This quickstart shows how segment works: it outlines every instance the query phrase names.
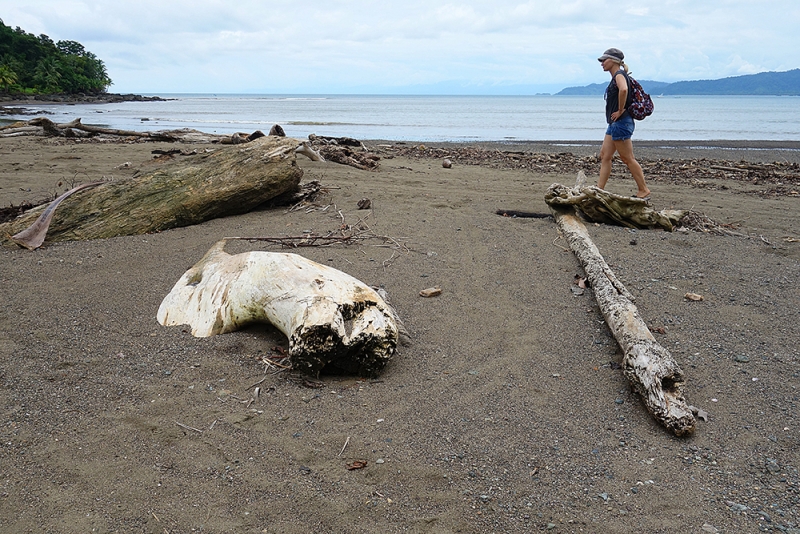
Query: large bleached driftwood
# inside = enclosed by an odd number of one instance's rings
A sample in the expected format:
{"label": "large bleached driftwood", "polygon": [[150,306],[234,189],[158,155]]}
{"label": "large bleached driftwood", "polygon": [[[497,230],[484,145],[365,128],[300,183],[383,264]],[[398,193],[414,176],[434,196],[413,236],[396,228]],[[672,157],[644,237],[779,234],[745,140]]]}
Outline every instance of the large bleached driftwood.
{"label": "large bleached driftwood", "polygon": [[[556,222],[585,270],[598,304],[611,331],[624,353],[623,366],[625,375],[642,397],[646,407],[656,420],[678,436],[691,434],[695,428],[695,418],[683,395],[684,376],[679,366],[667,349],[657,342],[640,316],[631,296],[614,274],[589,236],[585,226],[573,207],[549,203]],[[550,190],[565,188],[557,183]]]}
{"label": "large bleached driftwood", "polygon": [[[111,181],[79,192],[62,202],[50,221],[47,241],[71,241],[141,234],[196,224],[215,218],[244,213],[281,194],[296,190],[303,174],[296,162],[295,150],[299,143],[295,138],[266,136],[243,145],[219,147],[212,151],[184,158],[130,179]],[[31,226],[48,207],[40,206],[7,223],[0,224],[0,242],[10,242],[10,237]]]}
{"label": "large bleached driftwood", "polygon": [[164,326],[190,324],[194,336],[205,337],[234,331],[249,323],[269,322],[288,337],[292,369],[306,374],[317,375],[325,368],[366,376],[375,376],[384,368],[394,353],[398,339],[398,328],[393,312],[376,291],[346,273],[314,262],[296,254],[256,251],[232,255],[224,251],[226,240],[214,245],[204,257],[184,274],[160,305],[156,319]]}

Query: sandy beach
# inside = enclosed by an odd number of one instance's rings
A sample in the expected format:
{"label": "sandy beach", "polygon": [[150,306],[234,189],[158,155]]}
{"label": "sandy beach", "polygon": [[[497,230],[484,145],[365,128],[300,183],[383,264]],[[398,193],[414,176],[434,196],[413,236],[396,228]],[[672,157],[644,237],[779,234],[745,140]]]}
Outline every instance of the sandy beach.
{"label": "sandy beach", "polygon": [[[800,532],[800,348],[800,229],[800,142],[633,143],[658,208],[692,209],[743,235],[650,231],[590,224],[589,233],[610,266],[635,298],[640,315],[684,370],[686,401],[708,413],[691,437],[675,438],[654,421],[621,373],[621,354],[590,291],[578,296],[571,289],[581,267],[551,219],[501,217],[497,209],[549,212],[542,196],[551,183],[573,184],[579,169],[596,182],[598,143],[486,143],[470,145],[365,142],[381,159],[377,172],[297,157],[304,181],[319,180],[328,193],[307,209],[272,208],[154,234],[82,242],[48,243],[37,251],[0,246],[0,532],[230,532],[329,533],[420,532],[705,533]],[[386,290],[412,337],[377,379],[327,375],[312,383],[266,367],[262,360],[288,345],[273,327],[260,326],[209,338],[193,338],[186,327],[163,327],[156,320],[157,307],[181,275],[223,236],[257,237],[323,233],[360,220],[396,246],[378,240],[295,251]],[[0,208],[51,199],[76,183],[126,178],[156,165],[152,151],[177,148],[169,143],[74,141],[38,137],[0,138]],[[636,187],[623,166],[616,162],[608,190],[631,195]],[[281,250],[262,242],[236,241],[227,251]],[[438,297],[421,298],[420,289],[441,287]],[[358,200],[370,198],[372,210],[358,210]],[[702,302],[684,299],[687,291],[703,295]],[[210,146],[182,144],[182,151]],[[355,460],[367,466],[349,470]]]}

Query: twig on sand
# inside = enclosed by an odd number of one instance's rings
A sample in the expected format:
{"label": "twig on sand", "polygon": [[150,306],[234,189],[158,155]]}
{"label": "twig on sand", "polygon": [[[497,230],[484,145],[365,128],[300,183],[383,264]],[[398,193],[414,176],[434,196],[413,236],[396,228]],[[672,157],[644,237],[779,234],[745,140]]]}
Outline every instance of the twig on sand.
{"label": "twig on sand", "polygon": [[555,243],[557,241],[563,238],[563,236],[560,231],[559,234],[553,241],[552,244],[557,247],[566,252],[570,252],[570,250]]}
{"label": "twig on sand", "polygon": [[261,241],[279,245],[284,248],[317,247],[327,247],[339,244],[348,244],[376,239],[383,242],[373,246],[392,248],[406,252],[411,250],[401,242],[402,238],[376,234],[367,223],[367,219],[371,216],[371,213],[361,218],[354,224],[348,224],[342,210],[335,208],[337,215],[341,222],[338,228],[323,235],[309,232],[298,236],[253,236],[249,237],[237,236],[225,237],[224,240]]}
{"label": "twig on sand", "polygon": [[350,437],[348,436],[338,456],[341,456],[344,451],[349,443]]}
{"label": "twig on sand", "polygon": [[203,433],[203,431],[199,429],[189,426],[183,424],[179,422],[175,421],[175,425],[176,424],[182,428],[200,433]]}
{"label": "twig on sand", "polygon": [[265,376],[260,380],[253,384],[247,387],[246,389],[250,389],[259,385],[265,381],[267,377]]}

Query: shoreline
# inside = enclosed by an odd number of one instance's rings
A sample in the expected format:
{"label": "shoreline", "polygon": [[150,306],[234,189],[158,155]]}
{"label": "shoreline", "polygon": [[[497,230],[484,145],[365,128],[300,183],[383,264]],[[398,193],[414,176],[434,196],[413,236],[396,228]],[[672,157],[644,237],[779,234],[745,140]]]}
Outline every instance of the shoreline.
{"label": "shoreline", "polygon": [[104,93],[96,95],[79,94],[71,95],[48,94],[44,95],[0,95],[0,118],[4,115],[30,115],[45,114],[39,111],[33,111],[25,107],[31,105],[51,105],[98,104],[107,104],[123,102],[155,102],[171,100],[158,96],[146,96],[135,94]]}
{"label": "shoreline", "polygon": [[0,104],[4,107],[15,107],[30,103],[45,104],[62,104],[67,105],[81,103],[108,103],[128,101],[140,102],[159,101],[167,101],[171,99],[155,96],[147,96],[130,93],[125,94],[117,93],[86,94],[80,93],[78,94],[48,94],[26,95],[4,95],[0,96]]}

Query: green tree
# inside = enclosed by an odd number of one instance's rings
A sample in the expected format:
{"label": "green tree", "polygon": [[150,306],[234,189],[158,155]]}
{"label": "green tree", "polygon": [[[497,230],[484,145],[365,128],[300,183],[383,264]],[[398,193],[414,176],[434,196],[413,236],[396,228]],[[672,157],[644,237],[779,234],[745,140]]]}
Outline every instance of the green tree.
{"label": "green tree", "polygon": [[36,88],[45,93],[54,93],[61,92],[61,65],[56,58],[48,56],[38,61],[35,68],[33,80]]}
{"label": "green tree", "polygon": [[18,77],[16,73],[12,68],[4,64],[0,66],[0,86],[4,92],[8,92],[11,86],[17,83]]}
{"label": "green tree", "polygon": [[79,42],[67,40],[55,42],[47,35],[34,36],[18,27],[14,29],[7,26],[0,19],[0,65],[6,66],[8,70],[0,71],[0,87],[6,91],[30,93],[93,93],[104,92],[112,82],[108,75],[105,64]]}

